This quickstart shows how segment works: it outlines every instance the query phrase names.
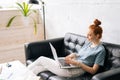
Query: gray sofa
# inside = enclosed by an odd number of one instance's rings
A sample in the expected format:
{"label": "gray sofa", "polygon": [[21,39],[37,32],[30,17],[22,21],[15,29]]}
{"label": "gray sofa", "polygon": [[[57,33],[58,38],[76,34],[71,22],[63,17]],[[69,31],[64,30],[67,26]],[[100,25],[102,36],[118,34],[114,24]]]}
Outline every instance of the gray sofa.
{"label": "gray sofa", "polygon": [[[66,56],[72,52],[78,52],[79,50],[87,41],[85,36],[80,35],[72,33],[66,33],[64,37],[53,39],[46,40],[42,41],[27,43],[23,46],[25,46],[25,48],[26,64],[28,65],[30,64],[39,57],[41,56],[45,56],[51,58],[53,58],[50,47],[48,43],[51,42],[56,49],[57,52],[59,57],[61,57]],[[42,80],[120,80],[120,45],[104,42],[102,42],[105,48],[107,53],[105,63],[103,67],[101,67],[99,71],[94,75],[92,75],[88,73],[83,74],[82,76],[69,78],[65,77],[61,77],[54,74],[48,71],[45,71],[38,74],[40,76],[44,79]]]}

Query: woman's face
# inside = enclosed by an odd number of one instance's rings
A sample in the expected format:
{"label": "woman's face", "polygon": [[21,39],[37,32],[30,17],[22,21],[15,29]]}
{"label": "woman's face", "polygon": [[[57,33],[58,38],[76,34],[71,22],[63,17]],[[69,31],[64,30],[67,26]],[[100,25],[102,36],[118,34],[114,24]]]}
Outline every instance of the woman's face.
{"label": "woman's face", "polygon": [[98,39],[97,35],[94,34],[92,29],[89,29],[87,34],[87,38],[90,42],[94,42],[94,41],[98,40]]}

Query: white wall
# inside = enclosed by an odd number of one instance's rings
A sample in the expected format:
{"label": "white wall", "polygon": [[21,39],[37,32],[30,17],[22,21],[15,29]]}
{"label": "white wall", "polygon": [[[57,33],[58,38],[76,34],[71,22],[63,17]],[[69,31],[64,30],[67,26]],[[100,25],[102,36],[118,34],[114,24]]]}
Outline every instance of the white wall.
{"label": "white wall", "polygon": [[120,0],[44,0],[45,2],[46,21],[46,27],[47,39],[51,38],[60,37],[65,35],[65,33],[70,32],[76,33],[84,35],[86,35],[87,30],[89,25],[92,24],[93,20],[96,18],[100,19],[102,22],[102,26],[104,31],[103,35],[103,39],[101,40],[105,41],[120,44],[120,36],[119,38],[120,30],[120,22],[119,24],[120,18]]}

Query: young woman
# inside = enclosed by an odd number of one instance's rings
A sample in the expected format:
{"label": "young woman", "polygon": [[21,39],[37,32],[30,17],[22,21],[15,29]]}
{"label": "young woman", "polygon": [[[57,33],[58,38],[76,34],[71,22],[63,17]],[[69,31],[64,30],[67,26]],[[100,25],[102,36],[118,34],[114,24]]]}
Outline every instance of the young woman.
{"label": "young woman", "polygon": [[100,41],[100,40],[102,37],[102,33],[103,31],[101,27],[99,25],[102,23],[97,19],[95,19],[94,24],[90,25],[89,28],[87,35],[87,38],[89,42],[84,45],[80,50],[78,54],[72,53],[69,55],[65,57],[65,59],[66,63],[71,64],[79,67],[77,68],[65,69],[61,69],[59,66],[59,65],[55,60],[45,57],[42,56],[38,58],[38,59],[28,66],[28,68],[34,72],[36,74],[40,73],[38,72],[46,71],[46,70],[50,71],[55,74],[59,76],[68,77],[72,77],[79,76],[86,72],[93,74],[94,74],[98,71],[99,67],[104,65],[105,54],[105,50],[103,46]]}

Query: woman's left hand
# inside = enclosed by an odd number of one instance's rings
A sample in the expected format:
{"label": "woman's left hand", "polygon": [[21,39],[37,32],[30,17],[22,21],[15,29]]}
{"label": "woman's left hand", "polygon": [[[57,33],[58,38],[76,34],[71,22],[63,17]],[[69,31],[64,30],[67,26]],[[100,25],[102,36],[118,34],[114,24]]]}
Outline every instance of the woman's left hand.
{"label": "woman's left hand", "polygon": [[70,59],[70,58],[66,60],[67,65],[68,64],[71,64],[77,66],[78,66],[78,64],[79,62],[74,59]]}

